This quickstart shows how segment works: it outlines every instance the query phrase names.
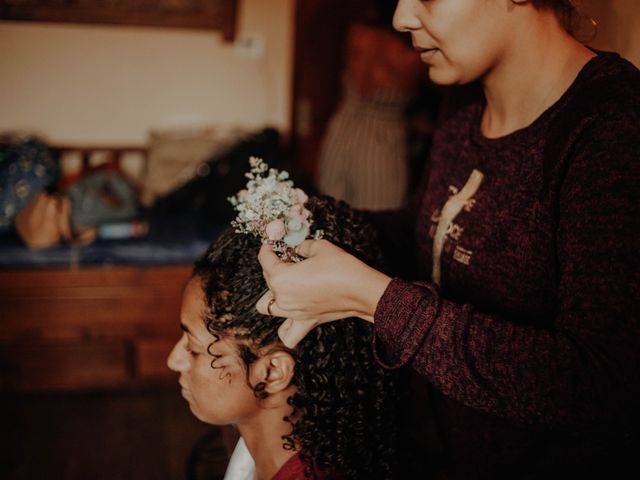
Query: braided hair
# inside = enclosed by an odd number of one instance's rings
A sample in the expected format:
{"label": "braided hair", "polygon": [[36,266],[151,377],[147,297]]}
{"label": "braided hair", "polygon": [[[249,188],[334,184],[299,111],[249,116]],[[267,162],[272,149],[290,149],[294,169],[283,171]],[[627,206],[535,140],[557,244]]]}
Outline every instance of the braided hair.
{"label": "braided hair", "polygon": [[[283,319],[259,314],[254,305],[267,288],[257,258],[260,242],[257,238],[227,230],[195,264],[194,275],[202,278],[206,302],[210,310],[206,323],[209,331],[215,335],[233,339],[247,368],[260,356],[260,351],[286,350],[297,360],[292,381],[298,390],[287,400],[295,412],[282,420],[291,423],[291,432],[283,438],[283,448],[297,450],[306,467],[305,474],[312,479],[319,470],[346,479],[392,479],[397,437],[395,411],[397,399],[390,372],[383,370],[374,360],[371,346],[372,325],[360,319],[352,318],[321,325],[314,329],[293,349],[287,349],[279,340],[277,330]],[[313,213],[314,227],[324,231],[325,238],[371,265],[381,267],[381,253],[376,246],[374,230],[344,203],[328,197],[311,198],[306,206]],[[249,385],[259,399],[267,396],[263,385]]]}

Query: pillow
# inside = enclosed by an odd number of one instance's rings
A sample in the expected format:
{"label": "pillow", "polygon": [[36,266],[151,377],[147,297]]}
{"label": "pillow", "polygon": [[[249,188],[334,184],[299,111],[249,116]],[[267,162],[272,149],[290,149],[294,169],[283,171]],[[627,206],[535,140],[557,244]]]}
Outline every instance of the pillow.
{"label": "pillow", "polygon": [[157,198],[165,195],[177,189],[195,176],[200,165],[204,162],[215,152],[231,144],[240,133],[236,130],[210,127],[197,129],[161,130],[150,131],[149,148],[146,171],[142,179],[141,192],[141,201],[143,205],[150,206]]}

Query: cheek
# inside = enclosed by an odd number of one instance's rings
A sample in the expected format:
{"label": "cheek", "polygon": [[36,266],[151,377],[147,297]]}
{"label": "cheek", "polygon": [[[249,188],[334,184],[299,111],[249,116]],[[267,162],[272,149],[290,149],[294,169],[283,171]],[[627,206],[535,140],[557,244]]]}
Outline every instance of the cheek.
{"label": "cheek", "polygon": [[446,11],[439,11],[438,22],[435,22],[431,30],[431,34],[445,51],[449,52],[451,57],[469,58],[477,55],[477,52],[482,50],[488,39],[493,35],[495,26],[491,16],[485,11],[485,7],[468,6],[470,0],[462,0],[457,3],[465,5],[452,6]]}
{"label": "cheek", "polygon": [[462,84],[477,80],[490,71],[494,63],[495,49],[491,38],[484,38],[479,32],[476,36],[471,29],[469,36],[461,36],[442,43],[442,62],[434,63],[430,76],[435,83],[444,84]]}
{"label": "cheek", "polygon": [[202,358],[195,362],[189,378],[190,386],[195,400],[199,403],[203,403],[208,400],[219,398],[225,392],[235,385],[242,381],[238,371],[231,365],[224,365],[219,361],[214,361],[210,358]]}
{"label": "cheek", "polygon": [[217,362],[213,365],[220,368],[212,368],[210,363],[202,362],[192,373],[190,380],[191,394],[190,407],[195,416],[207,423],[218,425],[222,425],[241,422],[244,417],[251,414],[257,403],[252,390],[247,385],[243,370],[234,364],[219,366]]}

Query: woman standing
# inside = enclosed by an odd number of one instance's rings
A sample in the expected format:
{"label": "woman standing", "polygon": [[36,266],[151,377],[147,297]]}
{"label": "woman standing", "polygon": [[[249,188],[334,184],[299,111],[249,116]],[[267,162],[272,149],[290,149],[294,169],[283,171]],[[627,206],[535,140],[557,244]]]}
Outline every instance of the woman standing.
{"label": "woman standing", "polygon": [[399,0],[394,20],[396,29],[409,32],[432,81],[445,85],[466,85],[443,109],[420,192],[408,210],[372,215],[388,257],[398,261],[393,276],[373,269],[326,241],[306,241],[298,251],[308,259],[296,265],[282,264],[265,246],[259,256],[271,291],[257,303],[261,312],[273,297],[272,314],[290,319],[281,335],[286,344],[294,344],[316,325],[344,317],[346,312],[374,323],[374,349],[380,364],[392,369],[408,364],[428,382],[448,455],[450,478],[613,478],[633,461],[638,445],[638,420],[640,348],[638,257],[640,242],[638,200],[640,136],[640,72],[616,54],[591,51],[571,36],[569,29],[576,13],[573,0]]}

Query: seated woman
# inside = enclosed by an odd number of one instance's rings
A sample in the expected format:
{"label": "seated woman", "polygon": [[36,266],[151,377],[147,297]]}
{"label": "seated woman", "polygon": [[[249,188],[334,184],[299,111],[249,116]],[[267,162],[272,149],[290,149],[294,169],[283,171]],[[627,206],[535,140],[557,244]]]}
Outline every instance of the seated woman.
{"label": "seated woman", "polygon": [[[182,392],[195,416],[212,425],[236,425],[255,463],[255,479],[355,478],[392,478],[397,438],[394,410],[398,402],[390,374],[378,366],[372,357],[370,324],[357,319],[325,324],[309,333],[294,349],[287,348],[280,342],[277,331],[284,319],[258,313],[254,305],[267,288],[256,256],[261,244],[258,238],[230,230],[222,234],[195,265],[193,277],[185,289],[181,314],[182,336],[169,356],[168,367],[179,373]],[[306,204],[313,216],[314,228],[324,230],[324,236],[367,262],[380,264],[380,253],[375,244],[373,231],[345,204],[328,198],[313,198]]]}

